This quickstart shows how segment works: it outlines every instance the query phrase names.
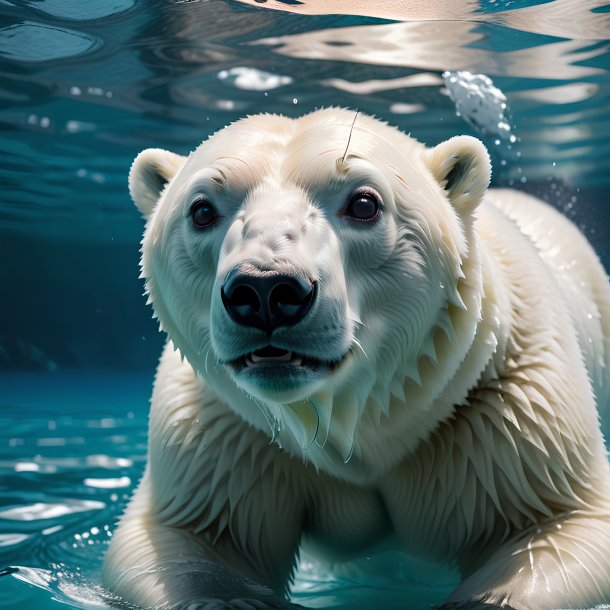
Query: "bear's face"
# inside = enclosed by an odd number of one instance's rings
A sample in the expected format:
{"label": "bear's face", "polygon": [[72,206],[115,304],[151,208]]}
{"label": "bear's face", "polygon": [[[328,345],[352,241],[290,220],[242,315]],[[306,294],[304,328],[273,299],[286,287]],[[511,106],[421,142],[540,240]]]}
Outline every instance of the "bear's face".
{"label": "bear's face", "polygon": [[286,423],[298,437],[298,427],[312,429],[298,441],[302,444],[332,434],[331,411],[338,398],[355,406],[337,425],[352,427],[370,396],[382,405],[392,393],[404,399],[404,379],[418,377],[418,359],[434,350],[432,331],[450,304],[461,303],[457,287],[468,246],[467,225],[489,182],[489,162],[483,146],[472,138],[455,138],[430,150],[398,131],[367,116],[330,108],[295,120],[265,114],[244,119],[218,132],[186,159],[162,150],[145,150],[135,162],[129,179],[132,196],[148,220],[142,248],[142,271],[155,311],[168,335],[199,374],[230,396],[231,406],[252,422],[253,399],[269,418]]}

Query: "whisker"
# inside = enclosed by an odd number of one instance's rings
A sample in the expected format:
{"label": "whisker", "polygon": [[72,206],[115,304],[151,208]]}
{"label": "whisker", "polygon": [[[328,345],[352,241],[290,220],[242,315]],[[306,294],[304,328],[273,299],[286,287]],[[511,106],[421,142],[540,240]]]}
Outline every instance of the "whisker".
{"label": "whisker", "polygon": [[198,355],[202,355],[201,354],[204,348],[204,345],[207,339],[207,336],[204,334],[201,339],[198,350]]}
{"label": "whisker", "polygon": [[276,433],[278,421],[269,411],[265,404],[260,401],[255,397],[251,396],[257,406],[264,416],[266,421],[269,426],[271,434],[271,442],[274,442],[276,438]]}
{"label": "whisker", "polygon": [[367,354],[359,340],[354,337],[353,339],[353,343],[361,350],[366,359],[370,362],[370,360]]}

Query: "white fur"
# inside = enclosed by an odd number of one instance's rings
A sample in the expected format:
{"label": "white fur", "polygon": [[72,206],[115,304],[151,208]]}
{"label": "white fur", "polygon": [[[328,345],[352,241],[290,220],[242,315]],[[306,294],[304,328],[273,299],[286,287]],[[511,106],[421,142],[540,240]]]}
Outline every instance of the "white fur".
{"label": "white fur", "polygon": [[[511,191],[487,191],[490,162],[480,141],[459,136],[430,149],[372,117],[331,108],[295,120],[269,114],[250,117],[219,131],[186,159],[161,150],[144,151],[133,164],[129,190],[148,220],[142,248],[142,271],[155,312],[170,338],[160,364],[152,400],[148,467],[114,538],[104,566],[105,583],[128,600],[144,606],[169,608],[213,598],[270,600],[287,587],[301,536],[335,556],[357,554],[388,536],[397,538],[406,550],[459,563],[465,580],[451,598],[458,603],[480,598],[521,608],[583,607],[610,601],[610,474],[595,407],[607,401],[610,345],[610,289],[602,267],[586,241],[566,219],[534,198]],[[303,322],[274,331],[274,341],[289,343],[316,357],[343,360],[333,372],[296,387],[263,388],[231,371],[224,363],[256,348],[257,332],[232,322],[221,304],[220,289],[230,269],[298,274],[318,281],[319,297]],[[365,225],[347,221],[341,214],[350,193],[366,184],[384,199],[381,220]],[[194,231],[188,213],[193,196],[203,194],[214,203],[220,218],[210,230]]]}

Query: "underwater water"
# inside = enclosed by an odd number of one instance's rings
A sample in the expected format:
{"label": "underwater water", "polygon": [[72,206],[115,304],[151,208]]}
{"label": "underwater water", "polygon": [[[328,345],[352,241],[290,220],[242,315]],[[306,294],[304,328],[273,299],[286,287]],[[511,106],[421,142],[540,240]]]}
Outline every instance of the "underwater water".
{"label": "underwater water", "polygon": [[[477,136],[489,147],[494,167],[493,185],[521,187],[551,203],[579,224],[609,270],[610,266],[610,4],[596,0],[443,0],[425,3],[387,0],[117,0],[0,0],[0,609],[105,608],[113,603],[99,586],[99,567],[118,515],[141,475],[145,463],[148,398],[163,339],[145,303],[138,274],[139,240],[144,226],[127,193],[127,176],[132,159],[141,149],[160,146],[185,155],[216,130],[247,113],[274,112],[296,116],[323,106],[345,106],[380,117],[430,145],[462,132]],[[428,608],[443,601],[458,577],[450,568],[437,568],[391,554],[337,570],[332,577],[304,557],[294,587],[294,600],[306,606],[356,608]]]}

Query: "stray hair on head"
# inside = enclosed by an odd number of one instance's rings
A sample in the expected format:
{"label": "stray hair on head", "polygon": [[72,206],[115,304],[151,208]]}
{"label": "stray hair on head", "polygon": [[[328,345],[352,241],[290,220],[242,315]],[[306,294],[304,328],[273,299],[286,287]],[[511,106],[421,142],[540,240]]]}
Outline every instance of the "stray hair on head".
{"label": "stray hair on head", "polygon": [[337,164],[338,166],[342,166],[344,164],[345,158],[347,154],[351,140],[352,134],[359,112],[358,109],[355,113],[354,118],[352,122],[348,138],[347,144],[345,150],[341,159]]}

